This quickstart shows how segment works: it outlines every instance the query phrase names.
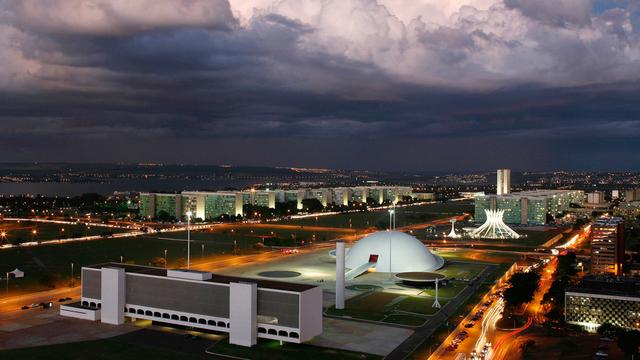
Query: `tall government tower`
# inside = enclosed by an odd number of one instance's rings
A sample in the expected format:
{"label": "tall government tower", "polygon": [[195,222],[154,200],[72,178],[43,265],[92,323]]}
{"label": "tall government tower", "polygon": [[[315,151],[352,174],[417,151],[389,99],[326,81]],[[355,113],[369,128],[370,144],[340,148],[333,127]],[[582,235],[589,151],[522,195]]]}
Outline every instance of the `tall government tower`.
{"label": "tall government tower", "polygon": [[510,186],[511,170],[509,169],[498,169],[497,172],[497,194],[500,195],[509,194],[511,185]]}

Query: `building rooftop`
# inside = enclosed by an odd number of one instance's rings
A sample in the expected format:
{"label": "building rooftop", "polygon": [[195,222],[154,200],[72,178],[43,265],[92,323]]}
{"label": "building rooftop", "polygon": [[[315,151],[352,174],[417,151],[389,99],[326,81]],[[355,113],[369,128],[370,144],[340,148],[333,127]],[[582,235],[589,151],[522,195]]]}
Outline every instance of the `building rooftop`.
{"label": "building rooftop", "polygon": [[620,217],[599,217],[593,224],[593,226],[616,226],[620,223],[625,222],[623,221],[625,220]]}
{"label": "building rooftop", "polygon": [[581,190],[543,189],[537,190],[530,190],[497,195],[497,194],[478,195],[478,197],[487,196],[485,197],[490,197],[511,198],[518,199],[522,197],[534,198],[537,197],[541,198],[552,197],[560,194],[564,194],[572,192],[580,191]]}
{"label": "building rooftop", "polygon": [[576,286],[567,288],[567,292],[573,292],[595,294],[619,296],[640,297],[640,278],[636,277],[595,276],[587,276]]}
{"label": "building rooftop", "polygon": [[[251,278],[230,276],[212,273],[212,279],[202,280],[208,282],[221,283],[228,284],[234,282],[247,282],[256,283],[258,288],[271,289],[296,292],[302,292],[317,287],[314,285],[304,284]],[[112,263],[105,263],[87,266],[89,268],[100,269],[104,267],[110,267],[123,268],[125,272],[149,275],[163,277],[167,277],[167,269],[148,266],[118,263]],[[196,273],[204,273],[203,271],[195,270],[187,270]]]}

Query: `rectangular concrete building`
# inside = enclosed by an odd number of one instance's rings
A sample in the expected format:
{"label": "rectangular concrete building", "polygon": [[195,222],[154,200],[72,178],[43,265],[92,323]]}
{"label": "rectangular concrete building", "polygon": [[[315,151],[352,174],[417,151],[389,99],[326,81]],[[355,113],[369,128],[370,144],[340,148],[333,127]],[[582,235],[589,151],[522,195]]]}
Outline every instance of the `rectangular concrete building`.
{"label": "rectangular concrete building", "polygon": [[304,342],[322,333],[322,290],[318,286],[219,275],[208,272],[166,269],[117,263],[108,263],[82,268],[81,304],[61,306],[60,315],[86,319],[97,319],[110,324],[122,324],[126,318],[151,320],[166,324],[170,324],[229,333],[231,343],[246,346],[254,345],[259,337],[296,343]]}
{"label": "rectangular concrete building", "polygon": [[624,241],[624,219],[617,217],[601,217],[592,224],[590,236],[591,248],[591,273],[596,274],[622,275],[622,268],[625,248]]}

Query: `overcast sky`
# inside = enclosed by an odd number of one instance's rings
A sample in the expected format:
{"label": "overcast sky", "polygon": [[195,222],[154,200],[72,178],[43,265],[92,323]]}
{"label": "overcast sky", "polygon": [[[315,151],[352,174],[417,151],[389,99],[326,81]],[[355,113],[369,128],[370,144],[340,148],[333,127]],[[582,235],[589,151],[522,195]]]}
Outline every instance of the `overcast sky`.
{"label": "overcast sky", "polygon": [[505,166],[517,169],[638,169],[640,155],[640,0],[141,0],[0,0],[0,161],[146,162],[300,166],[398,170],[480,170]]}

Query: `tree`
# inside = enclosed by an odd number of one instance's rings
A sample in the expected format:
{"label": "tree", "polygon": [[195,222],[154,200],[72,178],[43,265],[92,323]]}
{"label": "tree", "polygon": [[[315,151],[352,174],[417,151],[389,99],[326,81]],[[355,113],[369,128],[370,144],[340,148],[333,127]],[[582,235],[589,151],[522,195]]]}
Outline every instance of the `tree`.
{"label": "tree", "polygon": [[302,200],[303,209],[304,209],[308,212],[318,212],[323,211],[324,207],[321,202],[317,199],[306,199]]}
{"label": "tree", "polygon": [[610,323],[606,322],[598,326],[597,333],[602,336],[614,337],[620,330],[620,328]]}
{"label": "tree", "polygon": [[640,346],[640,331],[634,330],[628,331],[622,331],[618,333],[618,347],[624,352],[627,357],[635,357],[638,353],[638,349]]}
{"label": "tree", "polygon": [[504,293],[504,299],[507,306],[508,307],[514,308],[531,301],[539,285],[540,275],[534,272],[518,272],[513,274],[509,280],[509,286]]}
{"label": "tree", "polygon": [[160,211],[159,211],[156,217],[157,220],[161,222],[168,222],[174,219],[167,211],[162,210]]}

